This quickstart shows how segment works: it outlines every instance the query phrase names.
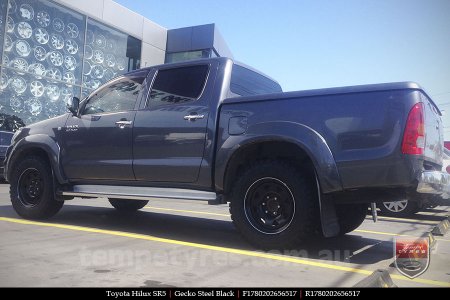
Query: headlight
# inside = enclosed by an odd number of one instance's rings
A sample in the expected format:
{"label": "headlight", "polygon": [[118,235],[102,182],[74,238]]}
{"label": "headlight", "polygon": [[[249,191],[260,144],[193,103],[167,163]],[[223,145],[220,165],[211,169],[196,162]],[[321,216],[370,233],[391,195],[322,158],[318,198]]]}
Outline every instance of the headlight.
{"label": "headlight", "polygon": [[21,128],[17,129],[13,136],[12,137],[11,141],[11,145],[15,143],[23,128],[22,126]]}

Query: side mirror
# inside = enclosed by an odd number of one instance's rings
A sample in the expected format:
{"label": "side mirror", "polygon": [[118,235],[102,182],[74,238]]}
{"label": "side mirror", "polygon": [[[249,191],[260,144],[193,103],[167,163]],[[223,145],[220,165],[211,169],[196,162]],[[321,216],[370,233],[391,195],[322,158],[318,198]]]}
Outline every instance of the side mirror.
{"label": "side mirror", "polygon": [[73,116],[77,116],[78,114],[80,102],[79,98],[75,97],[74,96],[71,100],[70,99],[66,105],[68,109],[73,115]]}

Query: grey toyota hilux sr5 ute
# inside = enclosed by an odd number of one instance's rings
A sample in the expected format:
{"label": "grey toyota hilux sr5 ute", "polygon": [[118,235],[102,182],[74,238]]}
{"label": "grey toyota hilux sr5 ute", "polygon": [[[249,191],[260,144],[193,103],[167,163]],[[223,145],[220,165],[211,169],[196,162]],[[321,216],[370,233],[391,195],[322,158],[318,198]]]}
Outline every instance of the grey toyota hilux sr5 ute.
{"label": "grey toyota hilux sr5 ute", "polygon": [[212,204],[229,203],[233,222],[242,235],[255,246],[267,249],[293,247],[311,235],[336,236],[355,230],[364,220],[370,203],[399,200],[402,196],[415,201],[438,196],[447,200],[450,195],[450,174],[442,172],[443,150],[443,126],[438,108],[418,84],[412,83],[392,83],[283,93],[277,82],[250,68],[226,58],[215,58],[143,68],[117,77],[96,90],[81,102],[75,97],[69,107],[69,113],[25,127],[15,133],[5,158],[5,177],[10,183],[10,196],[14,208],[21,217],[33,219],[46,219],[57,213],[66,201],[76,197],[106,197],[117,210],[131,211],[143,208],[151,198],[203,200]]}

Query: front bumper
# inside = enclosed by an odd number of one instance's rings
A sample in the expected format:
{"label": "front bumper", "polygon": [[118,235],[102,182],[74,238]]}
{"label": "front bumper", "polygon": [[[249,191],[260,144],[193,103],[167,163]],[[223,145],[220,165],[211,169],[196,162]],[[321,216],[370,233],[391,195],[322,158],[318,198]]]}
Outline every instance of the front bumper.
{"label": "front bumper", "polygon": [[0,157],[0,180],[4,179],[5,178],[4,175],[4,158],[2,157]]}
{"label": "front bumper", "polygon": [[439,195],[444,199],[450,199],[450,174],[445,172],[437,171],[424,171],[421,175],[419,179],[418,187],[417,188],[417,192],[421,193],[434,194]]}

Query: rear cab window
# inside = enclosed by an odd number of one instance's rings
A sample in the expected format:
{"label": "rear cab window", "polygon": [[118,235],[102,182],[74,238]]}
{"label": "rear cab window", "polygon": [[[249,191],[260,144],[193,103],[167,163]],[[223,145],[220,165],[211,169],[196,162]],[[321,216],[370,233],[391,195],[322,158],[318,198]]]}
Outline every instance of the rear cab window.
{"label": "rear cab window", "polygon": [[234,64],[232,69],[230,87],[230,91],[234,94],[241,96],[248,96],[266,94],[282,92],[282,88],[277,82],[263,75],[242,66],[237,64]]}
{"label": "rear cab window", "polygon": [[174,104],[190,102],[194,101],[200,98],[205,87],[209,72],[209,65],[204,64],[198,65],[158,70],[151,89],[148,106],[158,106],[168,104]]}

